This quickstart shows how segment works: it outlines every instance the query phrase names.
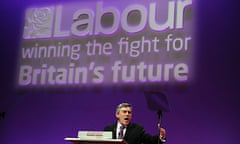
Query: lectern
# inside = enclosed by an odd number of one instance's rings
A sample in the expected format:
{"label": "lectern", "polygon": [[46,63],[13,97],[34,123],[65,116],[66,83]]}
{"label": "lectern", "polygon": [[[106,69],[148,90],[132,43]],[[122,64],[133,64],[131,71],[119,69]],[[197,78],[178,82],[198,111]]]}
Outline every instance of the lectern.
{"label": "lectern", "polygon": [[89,139],[73,138],[66,138],[63,140],[71,142],[73,144],[127,144],[124,140],[120,139]]}

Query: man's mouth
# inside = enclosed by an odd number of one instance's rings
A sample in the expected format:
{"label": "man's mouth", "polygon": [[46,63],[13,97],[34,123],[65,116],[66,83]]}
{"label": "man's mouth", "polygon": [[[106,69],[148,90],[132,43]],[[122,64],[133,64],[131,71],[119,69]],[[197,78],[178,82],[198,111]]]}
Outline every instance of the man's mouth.
{"label": "man's mouth", "polygon": [[126,117],[126,118],[123,119],[126,120],[126,121],[130,119]]}

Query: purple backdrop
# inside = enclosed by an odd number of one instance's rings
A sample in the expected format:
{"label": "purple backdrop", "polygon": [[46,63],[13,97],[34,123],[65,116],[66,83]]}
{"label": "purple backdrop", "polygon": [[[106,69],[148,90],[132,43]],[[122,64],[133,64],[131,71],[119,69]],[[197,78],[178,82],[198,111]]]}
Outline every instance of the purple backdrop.
{"label": "purple backdrop", "polygon": [[[17,56],[20,43],[20,36],[23,23],[24,10],[27,6],[32,5],[46,4],[50,0],[3,0],[1,2],[0,14],[1,22],[0,26],[1,30],[1,42],[0,55],[1,73],[0,112],[6,112],[4,118],[0,117],[0,143],[3,144],[62,144],[69,143],[64,141],[64,137],[77,137],[77,130],[102,130],[105,125],[115,121],[114,112],[117,104],[126,101],[133,104],[134,108],[134,116],[133,121],[140,123],[144,126],[149,133],[155,134],[157,131],[157,113],[149,110],[143,93],[144,90],[161,90],[167,95],[170,106],[170,112],[163,113],[162,124],[167,130],[168,144],[180,144],[233,144],[238,143],[239,117],[239,108],[237,107],[239,102],[239,66],[238,62],[239,34],[237,32],[239,25],[238,18],[239,20],[237,5],[227,0],[215,0],[211,1],[203,0],[197,3],[197,10],[196,29],[197,37],[196,78],[195,83],[179,85],[144,85],[137,87],[132,86],[98,87],[84,88],[80,90],[76,90],[62,89],[61,91],[33,90],[32,92],[16,91],[14,85]],[[59,1],[51,0],[51,3]]]}

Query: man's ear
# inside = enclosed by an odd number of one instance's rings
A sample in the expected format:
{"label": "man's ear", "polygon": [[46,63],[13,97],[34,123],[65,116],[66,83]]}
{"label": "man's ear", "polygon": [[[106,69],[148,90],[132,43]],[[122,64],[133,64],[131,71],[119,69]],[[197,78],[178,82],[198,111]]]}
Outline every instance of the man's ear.
{"label": "man's ear", "polygon": [[119,118],[119,112],[116,112],[115,114],[116,118]]}

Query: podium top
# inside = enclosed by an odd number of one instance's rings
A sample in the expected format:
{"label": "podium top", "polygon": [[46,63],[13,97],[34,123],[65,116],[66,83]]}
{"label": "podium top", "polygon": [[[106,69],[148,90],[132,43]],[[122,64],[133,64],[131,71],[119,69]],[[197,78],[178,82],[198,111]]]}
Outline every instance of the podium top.
{"label": "podium top", "polygon": [[74,143],[85,144],[128,144],[122,139],[95,139],[79,138],[72,138],[68,137],[63,139],[66,141],[69,141]]}
{"label": "podium top", "polygon": [[107,142],[118,142],[116,143],[121,142],[124,140],[122,139],[101,139],[103,138],[99,139],[95,139],[83,138],[78,138],[80,137],[76,138],[66,137],[68,138],[64,138],[64,140],[69,141],[87,141],[98,142],[96,141],[102,142],[100,141]]}

